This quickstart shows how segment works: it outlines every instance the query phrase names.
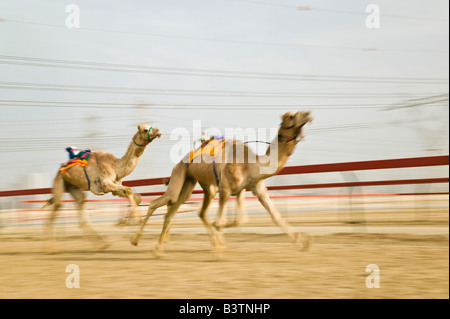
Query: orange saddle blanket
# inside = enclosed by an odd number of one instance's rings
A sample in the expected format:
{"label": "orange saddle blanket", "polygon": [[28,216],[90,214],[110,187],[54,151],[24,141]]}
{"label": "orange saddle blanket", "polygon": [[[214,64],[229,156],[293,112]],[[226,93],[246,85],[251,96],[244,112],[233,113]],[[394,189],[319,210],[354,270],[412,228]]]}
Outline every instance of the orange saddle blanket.
{"label": "orange saddle blanket", "polygon": [[75,165],[79,165],[83,166],[83,167],[87,165],[87,160],[82,159],[78,158],[77,158],[70,160],[61,166],[60,171],[63,174],[70,168]]}
{"label": "orange saddle blanket", "polygon": [[76,157],[68,161],[61,166],[60,171],[63,174],[70,168],[74,166],[75,165],[79,165],[85,167],[87,164],[87,162],[91,154],[91,151],[83,151],[85,152],[80,152],[80,154]]}
{"label": "orange saddle blanket", "polygon": [[210,139],[204,142],[203,142],[201,146],[194,150],[189,154],[189,159],[191,164],[193,162],[195,158],[204,154],[212,156],[216,156],[220,151],[225,143],[225,139]]}

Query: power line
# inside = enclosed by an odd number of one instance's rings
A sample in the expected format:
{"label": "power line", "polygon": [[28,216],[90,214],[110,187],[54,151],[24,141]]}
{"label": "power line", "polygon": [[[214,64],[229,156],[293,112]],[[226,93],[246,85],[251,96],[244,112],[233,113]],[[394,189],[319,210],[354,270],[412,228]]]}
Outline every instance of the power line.
{"label": "power line", "polygon": [[[84,31],[88,31],[103,32],[130,35],[146,36],[153,37],[166,38],[179,39],[190,40],[205,41],[220,42],[238,44],[263,45],[274,46],[302,47],[311,48],[328,49],[351,50],[357,50],[361,51],[363,49],[355,47],[334,46],[322,45],[324,46],[316,45],[299,44],[287,43],[283,43],[265,42],[259,41],[237,40],[226,39],[210,38],[189,36],[175,35],[160,34],[140,32],[126,31],[106,29],[94,28],[89,28],[83,27],[78,30]],[[4,19],[4,22],[21,23],[19,24],[36,25],[50,27],[54,27],[62,29],[67,29],[67,27],[62,25],[51,24],[8,19]]]}
{"label": "power line", "polygon": [[[29,90],[40,91],[58,91],[71,92],[94,93],[136,94],[154,95],[185,96],[232,97],[247,97],[270,98],[305,98],[309,99],[314,98],[327,99],[325,98],[342,99],[361,99],[366,98],[377,99],[406,97],[413,98],[422,97],[426,93],[408,93],[404,92],[392,93],[335,93],[323,92],[319,93],[315,92],[274,91],[214,90],[193,90],[171,89],[160,89],[156,88],[100,86],[64,85],[51,83],[51,84],[20,82],[0,81],[0,88],[7,89]],[[428,92],[426,97],[430,96]]]}
{"label": "power line", "polygon": [[[167,35],[151,33],[114,30],[109,29],[91,28],[84,27],[76,30],[81,31],[88,31],[105,32],[110,33],[132,35],[179,39],[218,42],[238,44],[260,45],[269,46],[302,47],[306,48],[327,49],[349,50],[366,51],[373,51],[366,48],[342,46],[319,45],[315,45],[291,43],[280,43],[256,41],[223,39],[187,36],[175,35]],[[54,27],[62,29],[67,29],[67,26],[52,24],[9,19],[3,19],[3,22],[7,22],[31,25],[36,25],[50,27]],[[448,50],[425,50],[403,49],[390,49],[378,48],[374,51],[405,52],[416,52],[439,53],[448,53]]]}
{"label": "power line", "polygon": [[[167,103],[155,102],[140,103],[100,102],[59,101],[33,100],[18,100],[0,99],[0,106],[11,107],[35,107],[58,108],[82,108],[105,109],[122,109],[123,107],[139,109],[183,109],[187,108],[192,109],[207,109],[211,110],[216,109],[281,109],[303,107],[301,108],[322,109],[379,109],[386,108],[386,104],[382,103],[368,104],[361,103],[353,104],[302,104],[286,104],[280,105],[279,103],[273,104],[244,104],[240,103],[226,104],[210,104],[188,103]],[[442,94],[418,99],[412,101],[423,101],[421,102],[415,102],[402,107],[408,107],[424,105],[439,105],[448,101],[448,94]],[[386,109],[392,109],[391,107]]]}
{"label": "power line", "polygon": [[282,73],[252,72],[203,69],[162,67],[143,65],[134,65],[107,63],[66,60],[23,57],[0,55],[0,59],[3,59],[7,61],[0,61],[0,64],[6,64],[43,67],[106,71],[140,73],[144,73],[168,75],[200,76],[207,77],[234,78],[266,80],[303,81],[337,82],[370,83],[378,83],[389,84],[393,83],[412,84],[447,84],[449,79],[437,78],[426,78],[420,77],[416,78],[404,77],[375,77],[324,75],[311,75]]}
{"label": "power line", "polygon": [[449,99],[449,95],[448,93],[446,94],[438,95],[415,99],[411,99],[393,106],[386,108],[386,110],[392,110],[404,108],[410,108],[420,106],[424,106],[431,105],[435,104],[440,105],[445,102],[448,106]]}
{"label": "power line", "polygon": [[[278,109],[297,108],[326,109],[380,109],[387,106],[384,104],[338,104],[332,105],[328,104],[312,105],[291,104],[287,105],[273,104],[189,104],[165,103],[149,103],[143,107],[149,109],[174,110],[188,109],[193,110],[200,110],[245,109],[269,110]],[[115,103],[93,102],[75,102],[53,101],[38,101],[0,100],[0,106],[9,107],[31,107],[54,108],[76,108],[99,109],[107,109],[111,110],[116,109],[121,109],[125,106],[132,108],[137,108],[139,107],[132,103]]]}
{"label": "power line", "polygon": [[[302,6],[286,4],[281,4],[277,3],[260,1],[246,0],[228,0],[228,1],[245,3],[249,4],[271,6],[289,8],[296,9],[302,11],[322,12],[331,13],[345,14],[358,15],[362,15],[366,16],[368,14],[363,11],[353,11],[333,9],[323,8],[312,6]],[[448,22],[448,19],[439,18],[423,17],[404,16],[402,15],[388,14],[382,13],[382,18],[403,19],[420,20],[431,21]]]}

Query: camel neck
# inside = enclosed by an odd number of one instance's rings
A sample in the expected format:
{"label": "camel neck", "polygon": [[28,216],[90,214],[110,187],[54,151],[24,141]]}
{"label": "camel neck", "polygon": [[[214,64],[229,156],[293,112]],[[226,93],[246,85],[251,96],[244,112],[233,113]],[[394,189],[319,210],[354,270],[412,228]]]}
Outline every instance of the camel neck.
{"label": "camel neck", "polygon": [[122,158],[118,160],[118,171],[117,175],[119,180],[132,173],[137,165],[140,157],[143,153],[145,149],[145,146],[139,146],[132,142],[131,142],[125,154]]}
{"label": "camel neck", "polygon": [[294,150],[297,143],[296,139],[288,142],[281,142],[277,136],[271,143],[268,148],[264,156],[258,156],[258,161],[260,164],[260,173],[263,179],[270,177],[279,173],[283,168],[292,154]]}

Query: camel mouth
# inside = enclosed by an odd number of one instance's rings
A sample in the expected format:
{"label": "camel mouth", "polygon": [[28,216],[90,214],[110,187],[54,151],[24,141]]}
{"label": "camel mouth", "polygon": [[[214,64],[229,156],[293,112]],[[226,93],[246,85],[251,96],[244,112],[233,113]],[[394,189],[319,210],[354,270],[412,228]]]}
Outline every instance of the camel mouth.
{"label": "camel mouth", "polygon": [[302,128],[307,124],[311,124],[313,122],[313,118],[310,114],[309,112],[305,114],[303,114],[303,118],[299,121],[300,123],[301,124],[297,127],[301,129]]}
{"label": "camel mouth", "polygon": [[304,137],[303,131],[303,127],[308,124],[311,124],[313,120],[313,118],[310,114],[309,112],[301,112],[303,116],[302,115],[302,119],[300,119],[299,124],[296,128],[294,135],[296,136],[296,140],[299,141],[301,141]]}
{"label": "camel mouth", "polygon": [[153,128],[151,133],[151,137],[149,134],[149,140],[150,142],[157,138],[161,138],[162,134],[160,130],[156,128]]}
{"label": "camel mouth", "polygon": [[303,126],[312,122],[313,120],[313,118],[311,114],[309,113],[311,112],[298,112],[302,114],[299,115],[303,117],[302,118],[300,121],[302,123],[301,125]]}

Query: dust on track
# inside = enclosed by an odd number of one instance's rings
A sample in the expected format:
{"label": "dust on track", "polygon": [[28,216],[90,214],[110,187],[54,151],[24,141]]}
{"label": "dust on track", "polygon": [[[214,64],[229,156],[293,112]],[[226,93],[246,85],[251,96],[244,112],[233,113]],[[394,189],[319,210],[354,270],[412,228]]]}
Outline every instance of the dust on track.
{"label": "dust on track", "polygon": [[[372,234],[362,233],[346,233],[316,236],[314,244],[308,252],[302,252],[282,234],[231,233],[226,235],[228,248],[221,260],[211,252],[211,245],[206,234],[177,233],[174,227],[170,242],[165,245],[166,257],[159,259],[153,257],[150,251],[158,238],[153,234],[144,234],[138,247],[130,246],[128,233],[111,233],[107,237],[112,246],[104,252],[96,252],[88,240],[80,235],[59,236],[57,246],[60,252],[53,255],[47,255],[42,252],[42,236],[38,234],[14,235],[5,235],[0,238],[0,277],[1,281],[0,298],[241,298],[285,298],[289,299],[306,298],[449,298],[449,235]],[[366,288],[366,267],[371,263],[380,267],[380,288]],[[80,288],[67,288],[65,282],[68,275],[65,268],[69,264],[77,264],[80,269]]]}

